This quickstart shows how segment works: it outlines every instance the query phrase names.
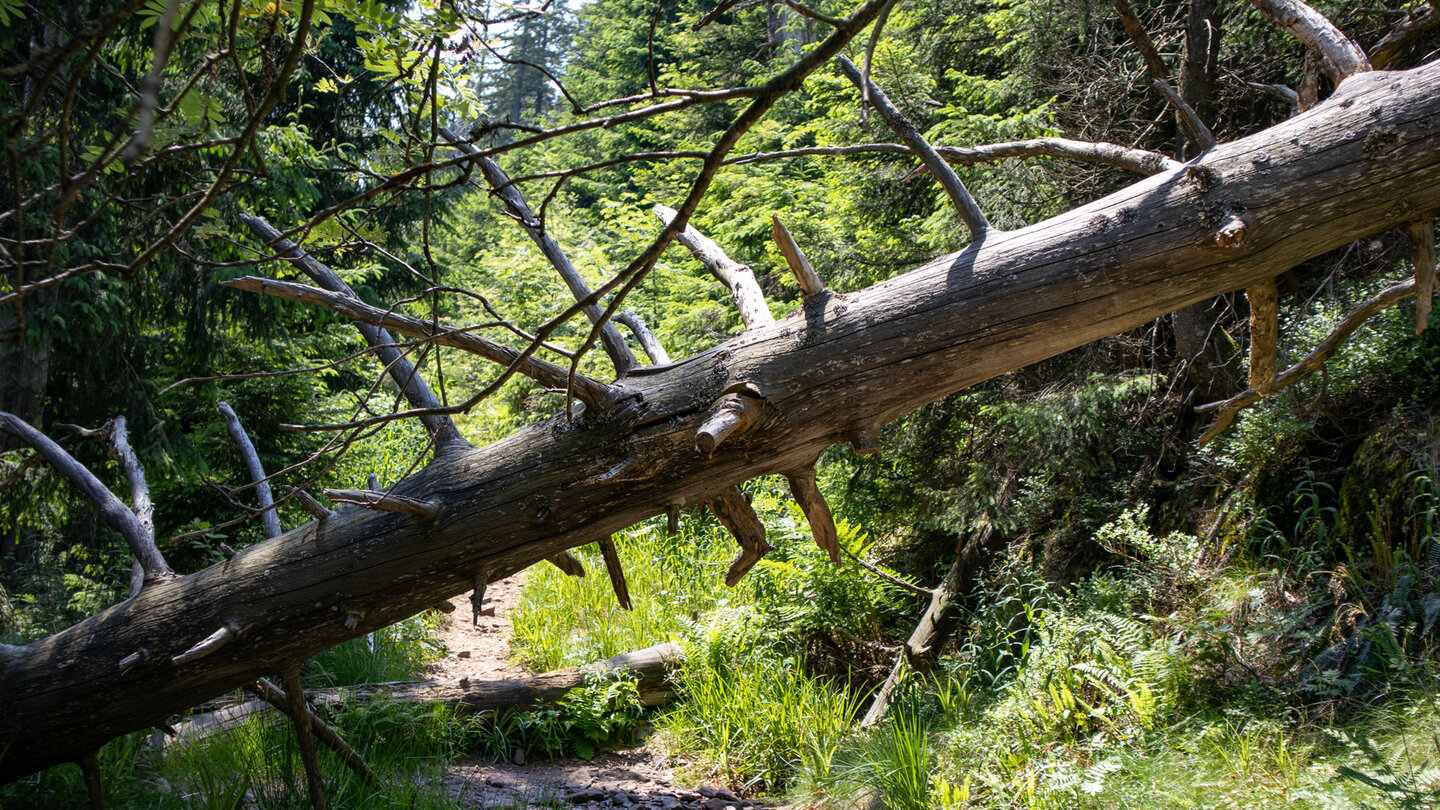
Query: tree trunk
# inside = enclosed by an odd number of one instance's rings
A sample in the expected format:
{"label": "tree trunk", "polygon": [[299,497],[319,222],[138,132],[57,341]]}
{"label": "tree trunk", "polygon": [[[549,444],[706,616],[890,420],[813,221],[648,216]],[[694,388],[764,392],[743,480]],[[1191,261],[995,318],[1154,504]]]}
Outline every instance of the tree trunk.
{"label": "tree trunk", "polygon": [[[683,659],[683,650],[678,644],[668,642],[617,656],[587,667],[572,667],[513,679],[489,680],[462,678],[443,681],[393,682],[307,690],[306,697],[313,705],[333,709],[377,699],[410,704],[443,704],[461,714],[522,710],[553,704],[597,675],[623,674],[635,680],[640,702],[647,707],[661,706],[673,700],[675,693],[667,674],[669,667]],[[257,712],[267,711],[271,703],[255,699],[221,704],[176,726],[177,739],[194,739],[229,729]]]}
{"label": "tree trunk", "polygon": [[[1404,73],[1367,73],[1350,78],[1328,102],[1267,130],[1211,150],[1195,165],[1161,173],[1074,211],[1014,232],[992,232],[982,243],[856,293],[814,295],[799,311],[686,360],[638,370],[617,385],[626,394],[615,407],[537,424],[485,448],[449,451],[394,489],[394,494],[428,503],[433,517],[348,507],[191,575],[147,588],[136,597],[27,647],[0,650],[0,781],[77,758],[117,735],[161,722],[170,715],[471,589],[478,571],[496,579],[680,505],[696,505],[753,476],[806,470],[824,448],[853,432],[870,430],[951,392],[1143,323],[1218,293],[1244,288],[1358,238],[1407,223],[1440,209],[1440,63]],[[696,433],[719,398],[743,389],[764,399],[764,417],[706,454],[695,449]],[[222,640],[175,663],[182,652],[213,636]]]}

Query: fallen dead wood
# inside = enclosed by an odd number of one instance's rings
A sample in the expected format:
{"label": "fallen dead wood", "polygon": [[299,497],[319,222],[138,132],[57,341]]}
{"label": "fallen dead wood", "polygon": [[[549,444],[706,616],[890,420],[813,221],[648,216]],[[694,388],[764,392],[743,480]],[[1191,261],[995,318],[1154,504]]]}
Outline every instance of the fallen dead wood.
{"label": "fallen dead wood", "polygon": [[[1344,81],[1332,97],[1292,119],[1210,150],[1182,169],[1167,170],[1055,218],[999,234],[865,290],[815,295],[794,313],[666,366],[637,368],[570,421],[563,414],[482,448],[452,446],[389,491],[433,507],[434,518],[349,506],[179,579],[153,583],[135,597],[41,640],[0,652],[0,783],[81,756],[114,739],[474,588],[477,571],[494,580],[650,517],[712,501],[753,476],[806,469],[829,445],[849,439],[866,448],[877,427],[945,395],[1225,292],[1242,289],[1356,239],[1432,216],[1440,205],[1440,72],[1440,62],[1407,72],[1362,72]],[[723,397],[745,391],[763,400],[763,415],[743,433],[732,433],[709,454],[696,450],[697,434]],[[236,628],[227,642],[196,659],[174,660],[226,627]]]}
{"label": "fallen dead wood", "polygon": [[[683,660],[683,648],[671,641],[620,655],[583,667],[571,667],[516,679],[486,680],[466,678],[368,684],[306,691],[306,697],[319,710],[333,710],[377,700],[414,704],[444,705],[462,714],[524,710],[556,703],[571,691],[599,677],[614,676],[635,678],[641,703],[649,708],[666,704],[676,695],[667,675],[670,666]],[[206,710],[175,725],[177,742],[200,739],[235,727],[258,714],[280,719],[270,703],[261,699],[212,701]]]}

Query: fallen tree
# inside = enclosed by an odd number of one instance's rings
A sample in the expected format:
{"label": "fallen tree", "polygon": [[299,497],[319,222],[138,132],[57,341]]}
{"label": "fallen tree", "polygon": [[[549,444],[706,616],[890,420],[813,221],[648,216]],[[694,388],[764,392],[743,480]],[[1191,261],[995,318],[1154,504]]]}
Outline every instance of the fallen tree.
{"label": "fallen tree", "polygon": [[[444,705],[461,714],[518,711],[556,703],[573,690],[602,677],[634,679],[640,703],[648,708],[663,705],[674,698],[674,689],[668,678],[669,668],[684,659],[683,648],[672,642],[668,642],[620,655],[583,667],[570,667],[512,679],[486,680],[464,677],[455,679],[378,683],[310,690],[305,693],[310,704],[333,710],[378,699],[409,704]],[[221,700],[175,726],[177,740],[192,739],[222,732],[275,704],[263,698],[245,701]]]}
{"label": "fallen tree", "polygon": [[[189,576],[154,576],[136,597],[31,645],[0,649],[0,781],[62,762],[79,760],[115,736],[162,722],[166,717],[275,671],[290,671],[313,653],[405,618],[435,603],[676,507],[716,504],[751,556],[765,548],[733,487],[757,475],[781,473],[805,480],[820,452],[840,440],[866,445],[878,426],[948,393],[1140,324],[1215,294],[1263,283],[1298,263],[1364,236],[1430,218],[1440,206],[1440,63],[1413,70],[1354,74],[1327,101],[1273,128],[1211,149],[1189,165],[1164,171],[1064,215],[1012,232],[981,231],[975,245],[852,295],[812,288],[800,310],[693,357],[640,369],[597,391],[592,403],[477,450],[457,441],[441,445],[433,463],[365,505],[347,506]],[[438,330],[382,317],[377,327]]]}

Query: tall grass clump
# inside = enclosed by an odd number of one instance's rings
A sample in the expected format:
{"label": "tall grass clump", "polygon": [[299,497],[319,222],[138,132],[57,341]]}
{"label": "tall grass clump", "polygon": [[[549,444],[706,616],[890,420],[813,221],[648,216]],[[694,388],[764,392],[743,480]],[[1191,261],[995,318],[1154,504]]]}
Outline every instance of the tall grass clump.
{"label": "tall grass clump", "polygon": [[657,721],[669,748],[688,760],[695,774],[757,792],[772,793],[788,789],[801,771],[827,770],[861,703],[855,695],[830,679],[805,676],[803,660],[788,659],[771,651],[752,648],[735,653],[718,663],[702,652],[697,661],[689,661],[677,679],[682,699]]}

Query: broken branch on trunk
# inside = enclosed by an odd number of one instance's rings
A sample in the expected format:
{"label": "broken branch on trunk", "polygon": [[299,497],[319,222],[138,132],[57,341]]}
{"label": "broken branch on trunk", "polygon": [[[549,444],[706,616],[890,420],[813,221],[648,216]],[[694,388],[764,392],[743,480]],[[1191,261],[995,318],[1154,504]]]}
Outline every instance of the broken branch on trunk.
{"label": "broken branch on trunk", "polygon": [[434,519],[438,512],[433,504],[419,500],[396,495],[389,492],[372,490],[326,489],[322,491],[327,498],[335,502],[360,506],[368,509],[416,516],[428,521]]}
{"label": "broken branch on trunk", "polygon": [[1249,0],[1263,14],[1316,52],[1322,59],[1327,75],[1338,85],[1355,74],[1370,71],[1372,66],[1364,51],[1324,16],[1301,0]]}
{"label": "broken branch on trunk", "polygon": [[[774,321],[750,266],[733,261],[715,242],[702,234],[690,223],[675,238],[684,246],[719,280],[728,288],[739,310],[742,322],[748,330]],[[675,210],[662,205],[656,205],[652,211],[668,227],[678,214]]]}
{"label": "broken branch on trunk", "polygon": [[772,237],[795,277],[801,288],[803,297],[807,299],[826,291],[826,286],[813,269],[806,256],[777,215],[772,214]]}
{"label": "broken branch on trunk", "polygon": [[1278,318],[1279,314],[1278,289],[1273,278],[1253,285],[1245,290],[1250,307],[1250,320],[1249,385],[1263,396],[1269,396],[1274,390],[1276,367],[1276,354],[1278,342]]}
{"label": "broken branch on trunk", "polygon": [[869,98],[893,132],[921,161],[951,199],[960,217],[969,231],[972,243],[983,241],[991,227],[983,212],[949,164],[939,156],[935,150],[874,82],[866,76],[847,58],[840,55],[837,59],[843,73],[859,88],[868,92]]}
{"label": "broken branch on trunk", "polygon": [[[302,284],[252,276],[221,282],[226,286],[317,305],[346,316],[363,325],[388,329],[467,351],[495,363],[506,365],[548,387],[562,390],[566,387],[568,371],[562,367],[531,356],[527,357],[520,351],[469,332],[441,327],[434,323],[368,305],[354,297]],[[576,375],[573,391],[576,397],[591,407],[606,408],[614,396],[609,386],[582,375]],[[421,406],[439,408],[438,400],[434,406]]]}
{"label": "broken branch on trunk", "polygon": [[1370,48],[1368,57],[1373,69],[1382,70],[1389,68],[1412,50],[1429,30],[1440,24],[1440,2],[1431,0],[1428,4],[1406,12],[1404,17],[1378,42]]}
{"label": "broken branch on trunk", "polygon": [[1406,231],[1411,261],[1415,271],[1417,309],[1416,334],[1423,333],[1427,327],[1435,291],[1437,262],[1435,231],[1435,221],[1433,217],[1428,217],[1407,225]]}
{"label": "broken branch on trunk", "polygon": [[[155,546],[154,520],[154,508],[143,467],[137,455],[129,444],[126,418],[122,415],[111,421],[110,441],[131,486],[132,510],[146,537],[148,545]],[[129,596],[135,597],[145,585],[145,569],[139,561],[135,559],[132,563],[132,571]]]}
{"label": "broken branch on trunk", "polygon": [[696,448],[707,455],[713,454],[717,447],[730,436],[742,434],[754,427],[764,411],[764,400],[755,392],[743,389],[738,392],[726,394],[716,404],[705,421],[697,431],[695,443]]}
{"label": "broken branch on trunk", "polygon": [[632,609],[632,605],[622,565],[613,538],[608,536],[596,541],[598,546],[618,602],[622,608],[628,611]]}
{"label": "broken branch on trunk", "polygon": [[619,313],[615,316],[614,320],[628,327],[639,342],[653,365],[665,365],[671,362],[670,356],[653,332],[639,315],[633,311],[628,310]]}
{"label": "broken branch on trunk", "polygon": [[[1389,287],[1363,302],[1349,313],[1331,333],[1304,359],[1275,376],[1270,387],[1271,394],[1302,380],[1323,367],[1325,363],[1356,330],[1372,317],[1385,309],[1413,296],[1417,287],[1413,278]],[[1202,446],[1233,424],[1239,411],[1268,396],[1253,387],[1226,400],[1196,406],[1196,413],[1219,411],[1218,419],[1198,440]]]}
{"label": "broken branch on trunk", "polygon": [[580,578],[585,577],[585,569],[579,560],[567,550],[546,557],[547,560],[569,576]]}
{"label": "broken branch on trunk", "polygon": [[792,496],[805,514],[817,546],[827,553],[834,565],[840,566],[840,548],[837,529],[829,506],[819,488],[815,468],[812,466],[799,473],[791,473],[786,476]]}
{"label": "broken branch on trunk", "polygon": [[164,559],[153,538],[137,515],[128,508],[93,474],[56,443],[21,419],[7,412],[0,411],[0,429],[29,444],[59,472],[81,490],[96,506],[101,520],[124,537],[135,559],[144,570],[144,581],[146,586],[174,580],[176,576]]}
{"label": "broken branch on trunk", "polygon": [[732,563],[726,573],[725,584],[733,588],[765,554],[775,549],[766,541],[766,529],[751,505],[747,496],[736,485],[725,489],[709,500],[708,505],[717,518],[732,535],[741,547],[741,553]]}
{"label": "broken branch on trunk", "polygon": [[1164,78],[1155,78],[1153,84],[1171,104],[1179,117],[1203,151],[1214,147],[1218,141],[1196,112]]}

